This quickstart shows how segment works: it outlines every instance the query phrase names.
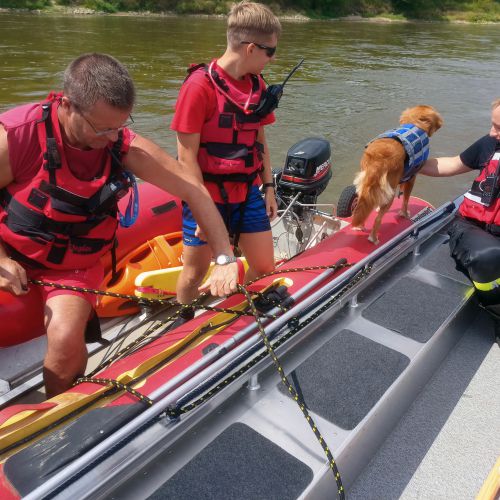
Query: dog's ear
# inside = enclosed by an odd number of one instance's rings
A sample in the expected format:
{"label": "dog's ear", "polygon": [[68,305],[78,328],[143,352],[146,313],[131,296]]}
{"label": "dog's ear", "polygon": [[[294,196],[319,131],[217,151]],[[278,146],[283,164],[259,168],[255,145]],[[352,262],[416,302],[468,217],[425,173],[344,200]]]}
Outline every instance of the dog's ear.
{"label": "dog's ear", "polygon": [[416,124],[425,130],[426,130],[429,137],[433,135],[435,132],[441,128],[443,124],[443,120],[440,114],[432,107],[428,106],[429,109],[425,111],[420,118],[423,125],[425,123],[426,127],[421,126]]}
{"label": "dog's ear", "polygon": [[431,127],[428,133],[429,136],[433,135],[433,134],[443,126],[444,121],[441,115],[433,108],[433,110],[431,120]]}

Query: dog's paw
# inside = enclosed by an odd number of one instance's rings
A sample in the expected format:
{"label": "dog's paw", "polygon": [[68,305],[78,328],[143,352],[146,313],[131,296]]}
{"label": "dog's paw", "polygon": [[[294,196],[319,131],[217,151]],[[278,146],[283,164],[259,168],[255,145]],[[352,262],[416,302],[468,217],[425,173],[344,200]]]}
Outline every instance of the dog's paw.
{"label": "dog's paw", "polygon": [[378,245],[380,243],[378,238],[377,237],[377,236],[370,234],[370,237],[369,235],[368,240],[374,244],[374,245]]}
{"label": "dog's paw", "polygon": [[404,218],[409,219],[411,218],[411,215],[409,211],[407,210],[400,210],[398,213],[399,216]]}

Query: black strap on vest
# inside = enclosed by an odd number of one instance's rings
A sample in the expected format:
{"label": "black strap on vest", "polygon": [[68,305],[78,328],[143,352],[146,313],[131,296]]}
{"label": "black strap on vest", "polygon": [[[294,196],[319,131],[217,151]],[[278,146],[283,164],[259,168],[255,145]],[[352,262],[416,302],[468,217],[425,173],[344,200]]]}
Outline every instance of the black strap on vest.
{"label": "black strap on vest", "polygon": [[33,211],[19,202],[8,193],[4,193],[5,198],[8,206],[8,213],[6,222],[8,227],[12,224],[25,225],[27,228],[32,227],[45,233],[49,236],[50,232],[70,237],[75,236],[85,236],[92,229],[99,225],[108,215],[95,217],[86,221],[78,222],[64,222],[51,220],[43,214]]}
{"label": "black strap on vest", "polygon": [[237,144],[237,133],[233,135],[233,143],[228,143],[212,142],[200,143],[200,147],[206,148],[208,154],[212,156],[216,156],[220,158],[229,159],[244,159],[246,168],[252,168],[254,165],[254,152],[257,151],[257,155],[259,159],[262,159],[262,155],[264,151],[264,147],[262,143],[255,141],[254,146],[248,146],[244,144]]}
{"label": "black strap on vest", "polygon": [[44,167],[49,173],[49,180],[52,184],[56,184],[56,170],[60,168],[62,164],[56,141],[54,136],[51,115],[51,110],[52,102],[42,104],[42,116],[38,123],[43,122],[45,126],[46,134],[46,151],[43,156],[44,162]]}
{"label": "black strap on vest", "polygon": [[[49,182],[53,187],[50,192],[51,195],[65,202],[74,204],[78,206],[85,206],[85,199],[74,194],[57,188],[57,182],[55,174],[56,170],[61,168],[62,164],[60,155],[54,135],[51,114],[51,110],[52,102],[42,104],[42,116],[38,123],[44,122],[46,134],[46,147],[47,151],[44,154],[45,163],[44,168],[49,171]],[[121,156],[121,152],[123,144],[123,130],[118,130],[118,139],[113,144],[112,148],[107,150],[111,156],[111,172],[115,174],[122,170]]]}
{"label": "black strap on vest", "polygon": [[[228,231],[229,235],[233,237],[233,243],[234,247],[238,246],[240,236],[243,223],[243,217],[250,194],[253,183],[260,171],[256,171],[250,174],[242,174],[238,173],[232,174],[217,174],[203,173],[203,179],[206,181],[215,183],[218,187],[222,198],[226,207],[224,222]],[[232,233],[230,223],[230,219],[229,200],[227,192],[224,185],[224,182],[240,182],[246,184],[246,193],[245,200],[239,204],[239,216],[238,226],[233,235]]]}
{"label": "black strap on vest", "polygon": [[114,237],[113,243],[110,250],[111,252],[111,270],[112,274],[111,276],[111,280],[113,283],[117,281],[118,277],[117,262],[117,254],[118,240],[116,236]]}
{"label": "black strap on vest", "polygon": [[29,258],[17,250],[5,241],[2,241],[2,245],[7,253],[9,257],[16,261],[21,263],[24,265],[33,269],[45,269],[46,267],[38,262],[34,260]]}

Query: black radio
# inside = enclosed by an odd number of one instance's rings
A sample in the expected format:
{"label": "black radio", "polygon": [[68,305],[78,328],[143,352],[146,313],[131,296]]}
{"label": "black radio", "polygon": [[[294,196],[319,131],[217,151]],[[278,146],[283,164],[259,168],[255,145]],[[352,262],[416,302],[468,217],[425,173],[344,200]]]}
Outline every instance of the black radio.
{"label": "black radio", "polygon": [[269,86],[264,92],[260,102],[257,107],[253,112],[257,116],[262,118],[266,116],[275,110],[278,106],[280,100],[283,94],[283,90],[285,85],[290,78],[300,67],[304,61],[303,58],[290,72],[287,76],[282,84],[274,84]]}
{"label": "black radio", "polygon": [[113,211],[117,207],[117,202],[127,194],[132,184],[127,176],[122,172],[111,177],[108,181],[89,201],[89,206],[91,213]]}

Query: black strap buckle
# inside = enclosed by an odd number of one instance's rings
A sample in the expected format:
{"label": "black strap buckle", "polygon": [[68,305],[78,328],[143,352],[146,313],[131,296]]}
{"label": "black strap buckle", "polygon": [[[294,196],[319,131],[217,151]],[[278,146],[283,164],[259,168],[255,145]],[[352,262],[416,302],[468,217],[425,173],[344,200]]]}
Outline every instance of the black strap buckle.
{"label": "black strap buckle", "polygon": [[50,170],[51,169],[57,169],[61,168],[61,160],[57,145],[56,139],[53,137],[47,137],[46,142],[47,147],[47,151],[44,156],[47,161],[45,168]]}

